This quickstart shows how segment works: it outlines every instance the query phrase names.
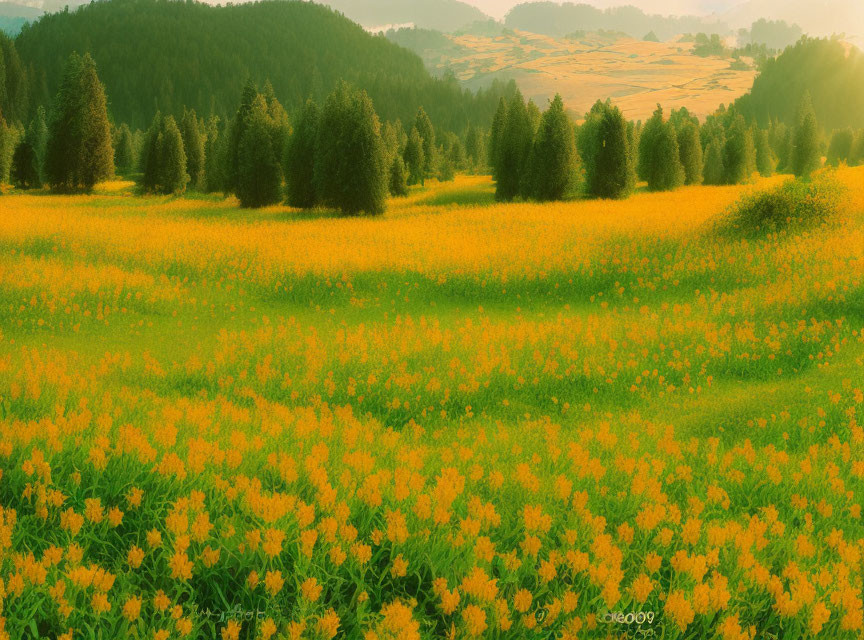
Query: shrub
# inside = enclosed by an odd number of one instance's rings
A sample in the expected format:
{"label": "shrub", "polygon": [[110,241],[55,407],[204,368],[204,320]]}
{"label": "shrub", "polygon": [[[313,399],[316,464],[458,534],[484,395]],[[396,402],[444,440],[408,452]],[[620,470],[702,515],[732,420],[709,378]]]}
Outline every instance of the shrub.
{"label": "shrub", "polygon": [[831,173],[824,173],[809,182],[798,179],[788,181],[770,190],[747,194],[734,204],[727,215],[726,221],[728,230],[751,235],[814,227],[828,222],[838,217],[844,205],[846,189]]}

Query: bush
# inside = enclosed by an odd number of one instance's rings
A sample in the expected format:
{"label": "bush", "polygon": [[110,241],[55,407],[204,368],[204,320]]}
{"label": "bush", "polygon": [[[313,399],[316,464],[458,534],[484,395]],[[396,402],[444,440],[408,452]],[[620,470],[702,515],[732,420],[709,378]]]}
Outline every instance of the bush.
{"label": "bush", "polygon": [[838,217],[844,205],[846,189],[831,173],[824,173],[809,182],[798,179],[787,181],[771,190],[747,194],[732,206],[725,221],[728,230],[748,235],[752,235],[807,228],[818,226]]}

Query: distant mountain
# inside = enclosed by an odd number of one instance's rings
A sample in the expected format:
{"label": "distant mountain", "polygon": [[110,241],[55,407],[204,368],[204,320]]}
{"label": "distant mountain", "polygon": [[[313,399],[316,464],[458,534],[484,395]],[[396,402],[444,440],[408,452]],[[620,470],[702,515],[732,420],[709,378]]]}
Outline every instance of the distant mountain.
{"label": "distant mountain", "polygon": [[320,0],[325,4],[343,13],[349,18],[368,28],[374,28],[410,24],[420,28],[431,29],[447,32],[454,31],[474,22],[487,20],[490,18],[477,8],[458,0]]}
{"label": "distant mountain", "polygon": [[1,31],[13,37],[18,34],[25,24],[36,19],[42,14],[42,10],[31,7],[5,2],[0,2],[0,31]]}
{"label": "distant mountain", "polygon": [[757,0],[746,0],[739,5],[723,13],[722,18],[734,27],[748,27],[759,18],[780,19],[801,25],[810,36],[828,36],[834,34],[854,35],[859,39],[864,39],[864,2],[859,0]]}
{"label": "distant mountain", "polygon": [[505,21],[509,28],[560,37],[576,32],[607,30],[625,33],[635,38],[641,38],[651,31],[664,41],[678,34],[703,32],[724,35],[731,31],[730,26],[714,17],[650,15],[633,6],[621,6],[602,10],[587,4],[545,2],[528,2],[515,6],[507,15]]}
{"label": "distant mountain", "polygon": [[422,104],[436,126],[460,132],[471,121],[485,126],[490,122],[499,98],[493,91],[475,95],[462,89],[455,80],[433,79],[417,55],[381,37],[371,35],[347,18],[322,5],[296,0],[282,0],[222,6],[190,2],[167,2],[159,0],[101,0],[71,11],[49,14],[25,28],[15,42],[24,69],[30,69],[31,105],[50,104],[57,90],[67,58],[74,51],[92,54],[106,89],[110,112],[114,120],[145,129],[157,110],[178,116],[186,106],[203,115],[231,116],[235,112],[243,86],[249,77],[260,86],[270,80],[277,96],[289,111],[300,107],[309,95],[321,101],[342,79],[368,92],[383,120],[411,121]]}

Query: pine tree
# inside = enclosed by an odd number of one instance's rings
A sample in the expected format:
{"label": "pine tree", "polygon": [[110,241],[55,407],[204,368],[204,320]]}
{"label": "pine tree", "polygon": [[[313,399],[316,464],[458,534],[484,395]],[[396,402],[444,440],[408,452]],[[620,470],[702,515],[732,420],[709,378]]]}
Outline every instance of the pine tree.
{"label": "pine tree", "polygon": [[36,157],[36,163],[40,176],[40,185],[45,183],[45,161],[48,138],[48,130],[46,114],[44,107],[39,106],[28,130],[28,135]]}
{"label": "pine tree", "polygon": [[226,192],[226,179],[225,172],[227,164],[228,144],[228,137],[220,119],[214,115],[209,118],[206,128],[205,161],[205,190],[209,193]]}
{"label": "pine tree", "polygon": [[819,139],[818,127],[809,92],[805,92],[799,106],[793,137],[793,141],[791,153],[792,163],[791,169],[795,176],[801,178],[808,178],[820,166]]}
{"label": "pine tree", "polygon": [[157,112],[146,134],[140,157],[140,171],[142,175],[142,186],[145,192],[153,193],[159,190],[161,183],[161,177],[162,143],[163,139],[162,132],[163,127],[161,114]]}
{"label": "pine tree", "polygon": [[730,185],[745,183],[750,180],[755,170],[756,151],[750,128],[746,124],[743,117],[740,113],[734,116],[731,126],[727,134],[723,153],[724,183]]}
{"label": "pine tree", "polygon": [[5,184],[9,182],[14,152],[17,146],[18,138],[17,130],[8,124],[0,113],[0,185]]}
{"label": "pine tree", "polygon": [[239,157],[236,192],[242,206],[246,208],[258,208],[278,203],[281,199],[282,170],[275,154],[272,134],[273,130],[273,122],[269,115],[267,101],[260,95],[255,98],[247,115],[247,121],[244,125],[239,147]]}
{"label": "pine tree", "polygon": [[114,162],[116,170],[120,175],[127,175],[134,169],[134,157],[133,136],[127,124],[123,123],[117,130],[115,135],[114,150]]}
{"label": "pine tree", "polygon": [[789,162],[789,155],[790,143],[789,130],[785,123],[779,122],[775,122],[770,129],[770,139],[772,150],[776,158],[777,162],[775,170],[780,173],[787,171]]}
{"label": "pine tree", "polygon": [[763,129],[759,129],[754,133],[756,157],[756,169],[762,177],[769,177],[773,175],[776,169],[777,161],[770,143],[769,131]]}
{"label": "pine tree", "polygon": [[859,130],[855,136],[850,155],[849,166],[857,166],[864,163],[864,130]]}
{"label": "pine tree", "polygon": [[12,183],[17,187],[25,189],[37,188],[41,186],[41,180],[38,165],[37,155],[30,140],[26,137],[18,145],[14,153],[12,161],[11,178]]}
{"label": "pine tree", "polygon": [[671,122],[664,120],[662,107],[658,105],[652,117],[647,123],[640,137],[638,170],[641,178],[647,181],[649,189],[653,191],[672,190],[684,184],[686,176],[684,167],[681,162],[677,133]]}
{"label": "pine tree", "polygon": [[285,175],[287,183],[287,201],[290,206],[300,208],[313,208],[317,203],[314,174],[315,168],[315,147],[318,134],[319,118],[319,111],[315,102],[310,99],[305,104],[296,128],[287,145],[287,151],[285,159]]}
{"label": "pine tree", "polygon": [[162,140],[160,148],[159,173],[160,179],[159,187],[162,193],[169,194],[178,194],[184,192],[190,179],[187,173],[187,161],[181,132],[173,116],[168,116],[163,119],[161,132]]}
{"label": "pine tree", "polygon": [[658,143],[664,124],[662,107],[658,104],[651,118],[647,121],[642,129],[639,139],[639,145],[637,169],[637,173],[639,180],[648,181],[655,170],[655,165],[658,161],[656,155],[658,147]]}
{"label": "pine tree", "polygon": [[726,173],[724,165],[724,157],[723,150],[725,146],[725,141],[719,136],[711,139],[705,151],[704,167],[703,172],[704,179],[703,182],[707,185],[720,185],[724,184]]}
{"label": "pine tree", "polygon": [[354,159],[344,157],[345,141],[349,134],[347,126],[351,95],[350,89],[344,81],[340,81],[334,90],[327,98],[321,111],[315,147],[314,184],[319,204],[337,209],[341,200],[340,195],[344,186],[341,182],[341,176],[345,175]]}
{"label": "pine tree", "polygon": [[523,189],[523,181],[533,143],[532,127],[527,108],[524,102],[521,92],[517,91],[513,97],[507,112],[506,124],[503,135],[500,141],[499,164],[496,188],[496,199],[500,201],[509,201],[519,196]]}
{"label": "pine tree", "polygon": [[465,148],[469,171],[476,173],[480,171],[484,163],[484,142],[482,133],[480,129],[472,124],[469,124],[465,140]]}
{"label": "pine tree", "polygon": [[543,114],[534,144],[531,157],[531,197],[541,201],[561,201],[575,180],[578,160],[573,129],[564,107],[560,94],[556,94],[547,111]]}
{"label": "pine tree", "polygon": [[356,159],[354,167],[343,176],[346,189],[339,207],[343,212],[354,215],[361,213],[378,214],[385,212],[388,191],[389,171],[386,154],[380,132],[380,122],[370,99],[364,90],[354,94],[348,114],[347,131],[348,135],[344,142],[344,157]]}
{"label": "pine tree", "polygon": [[283,161],[291,134],[291,129],[290,120],[286,111],[276,97],[275,92],[269,80],[265,84],[263,95],[267,105],[267,110],[270,121],[272,145],[275,154],[280,163]]}
{"label": "pine tree", "polygon": [[409,192],[407,180],[408,176],[407,171],[402,156],[397,153],[393,157],[390,168],[389,181],[389,191],[392,196],[397,197],[402,197],[407,196]]}
{"label": "pine tree", "polygon": [[425,162],[422,139],[415,126],[408,138],[403,157],[408,173],[408,185],[425,184]]}
{"label": "pine tree", "polygon": [[489,140],[488,153],[488,163],[491,169],[493,179],[498,181],[498,172],[500,165],[500,151],[503,144],[503,137],[506,126],[508,108],[504,97],[500,98],[498,107],[493,119]]}
{"label": "pine tree", "polygon": [[841,163],[852,164],[852,158],[853,146],[855,139],[854,133],[851,128],[836,130],[832,136],[827,155],[827,162],[829,166],[838,167]]}
{"label": "pine tree", "polygon": [[202,189],[204,184],[206,162],[205,147],[205,141],[202,131],[202,125],[193,109],[185,110],[180,126],[186,158],[186,171],[189,177],[189,187],[194,190]]}
{"label": "pine tree", "polygon": [[590,143],[592,161],[585,165],[591,168],[588,177],[588,192],[595,197],[609,199],[621,199],[629,196],[635,185],[635,166],[627,133],[627,124],[620,110],[608,103],[602,105],[602,112],[591,133]]}
{"label": "pine tree", "polygon": [[240,105],[231,124],[227,145],[227,165],[225,169],[225,191],[232,192],[236,189],[239,167],[239,155],[240,141],[244,134],[249,114],[253,104],[258,95],[257,88],[250,78],[242,90]]}
{"label": "pine tree", "polygon": [[424,164],[424,169],[425,177],[429,178],[434,176],[436,167],[436,151],[437,151],[435,131],[431,122],[423,107],[420,107],[415,120],[415,126],[423,142]]}
{"label": "pine tree", "polygon": [[684,171],[686,185],[697,185],[703,182],[703,151],[700,138],[699,126],[691,121],[687,121],[682,123],[677,130],[680,161]]}
{"label": "pine tree", "polygon": [[81,57],[73,53],[67,64],[54,107],[46,154],[46,175],[53,189],[58,191],[91,190],[96,183],[113,175],[113,148],[104,89],[98,78],[95,64],[88,53]]}
{"label": "pine tree", "polygon": [[317,192],[323,204],[336,208],[348,214],[377,214],[385,211],[390,169],[381,134],[380,122],[368,96],[364,91],[353,93],[343,81],[328,98],[322,110],[316,147],[315,175]]}

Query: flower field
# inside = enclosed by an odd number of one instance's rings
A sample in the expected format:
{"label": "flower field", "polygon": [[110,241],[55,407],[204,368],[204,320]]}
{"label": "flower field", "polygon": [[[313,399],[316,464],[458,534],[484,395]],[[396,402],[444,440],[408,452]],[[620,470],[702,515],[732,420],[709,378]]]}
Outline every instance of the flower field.
{"label": "flower field", "polygon": [[736,239],[714,231],[720,217],[749,187],[693,187],[616,202],[592,201],[547,205],[493,204],[488,178],[466,177],[414,191],[379,218],[338,218],[276,208],[244,213],[230,201],[134,197],[125,183],[107,183],[93,196],[0,195],[0,638],[103,639],[546,638],[861,638],[864,624],[864,169],[841,169],[837,177],[850,188],[843,220],[815,230]]}

